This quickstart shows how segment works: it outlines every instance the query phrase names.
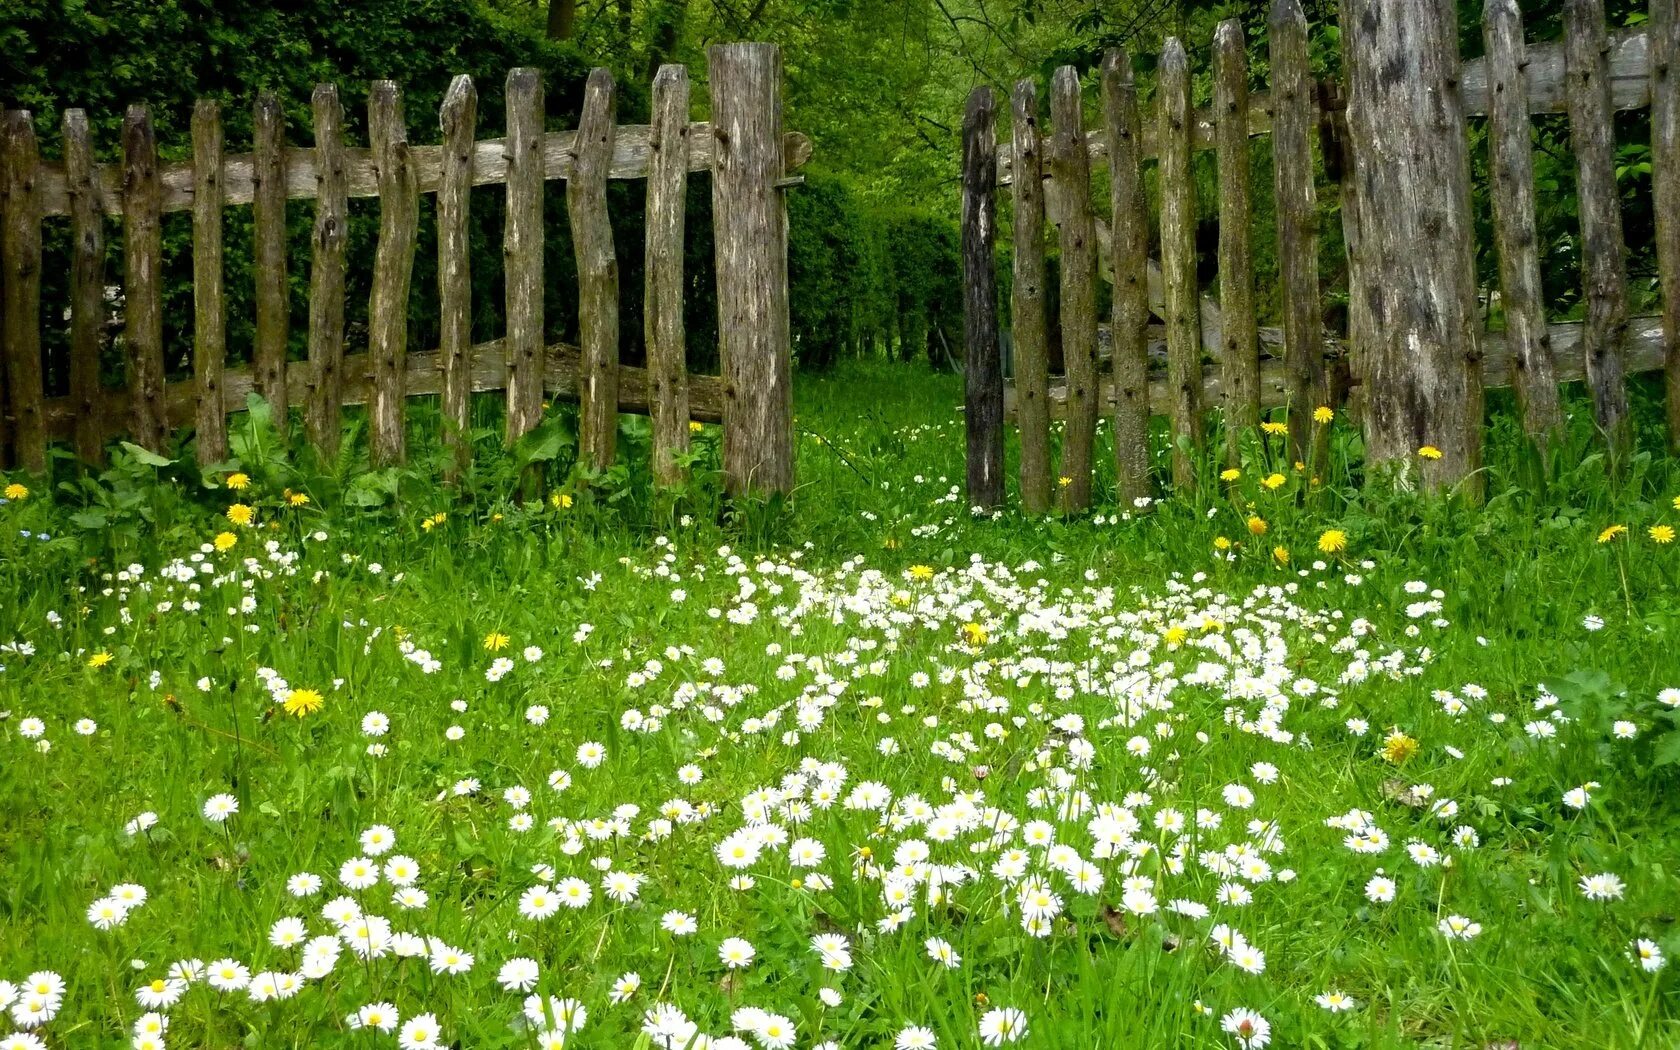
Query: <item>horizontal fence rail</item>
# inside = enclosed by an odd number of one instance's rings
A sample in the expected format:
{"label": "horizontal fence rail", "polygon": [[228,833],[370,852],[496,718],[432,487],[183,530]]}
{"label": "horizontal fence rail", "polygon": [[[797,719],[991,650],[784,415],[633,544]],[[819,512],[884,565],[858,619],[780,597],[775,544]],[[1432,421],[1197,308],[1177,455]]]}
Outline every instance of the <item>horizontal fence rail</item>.
{"label": "horizontal fence rail", "polygon": [[[1211,105],[1192,106],[1185,48],[1169,37],[1158,60],[1153,104],[1141,105],[1129,55],[1110,51],[1098,75],[1103,120],[1089,131],[1080,125],[1076,69],[1055,71],[1049,127],[1041,126],[1034,80],[1015,85],[1009,134],[998,132],[991,88],[975,89],[964,124],[965,331],[997,331],[998,305],[973,285],[992,280],[990,197],[1007,185],[1014,204],[1012,315],[1015,382],[1001,386],[967,376],[970,498],[979,507],[1003,502],[998,463],[1003,422],[1020,428],[1019,498],[1030,513],[1047,509],[1055,478],[1065,510],[1089,506],[1093,418],[1113,421],[1118,495],[1126,501],[1149,494],[1148,421],[1152,414],[1169,420],[1175,485],[1196,483],[1186,452],[1201,442],[1209,410],[1226,423],[1228,462],[1239,454],[1234,437],[1270,409],[1286,408],[1290,457],[1316,471],[1325,462],[1327,429],[1311,424],[1318,406],[1346,404],[1364,429],[1372,463],[1410,458],[1421,444],[1439,444],[1446,454],[1420,465],[1425,486],[1446,488],[1480,464],[1483,388],[1514,386],[1527,438],[1544,451],[1561,423],[1558,383],[1584,381],[1592,395],[1596,421],[1614,453],[1628,447],[1626,376],[1665,370],[1672,448],[1680,446],[1680,85],[1680,17],[1673,0],[1652,0],[1650,22],[1634,30],[1606,31],[1602,0],[1567,0],[1564,41],[1526,46],[1517,0],[1484,0],[1485,56],[1459,65],[1455,30],[1428,0],[1353,0],[1358,25],[1344,28],[1345,84],[1311,79],[1306,18],[1300,0],[1271,0],[1268,90],[1251,90],[1241,22],[1227,19],[1213,37]],[[1548,324],[1540,300],[1530,118],[1566,113],[1581,201],[1584,320]],[[1614,174],[1614,113],[1652,110],[1653,181],[1664,316],[1629,318],[1619,197]],[[1485,117],[1504,330],[1484,331],[1473,282],[1467,117]],[[1270,134],[1281,328],[1257,325],[1252,258],[1248,139]],[[1322,327],[1315,141],[1337,153],[1322,159],[1350,255],[1349,334],[1345,339]],[[1219,298],[1198,288],[1195,184],[1188,158],[1198,149],[1216,152]],[[1045,260],[1049,237],[1058,240],[1063,270],[1059,316],[1062,375],[1050,376]],[[1083,286],[1080,233],[1094,219],[1099,275],[1113,285],[1112,316],[1101,320]],[[1143,165],[1155,163],[1161,258],[1152,260]],[[1000,368],[986,340],[970,336],[969,370]],[[1093,200],[1091,168],[1109,167],[1110,198]],[[1048,427],[1062,419],[1061,460],[1052,471]]]}
{"label": "horizontal fence rail", "polygon": [[[579,129],[545,130],[541,75],[523,68],[508,74],[506,136],[475,141],[476,88],[465,75],[452,82],[438,114],[439,144],[410,144],[400,88],[388,80],[370,86],[366,146],[348,144],[336,87],[323,83],[311,99],[313,146],[289,144],[280,100],[265,92],[255,99],[251,151],[225,153],[219,104],[201,99],[193,111],[191,160],[160,162],[148,109],[131,106],[123,123],[120,161],[95,163],[85,112],[65,112],[62,160],[42,160],[29,112],[0,115],[0,341],[0,453],[28,471],[43,471],[49,441],[71,441],[81,459],[97,461],[107,440],[125,434],[144,448],[162,450],[177,429],[193,428],[201,463],[227,458],[226,418],[256,393],[273,406],[279,426],[298,408],[310,442],[327,455],[338,447],[342,406],[366,404],[373,462],[398,463],[406,454],[406,403],[411,396],[440,396],[453,480],[467,465],[470,394],[506,390],[509,443],[536,427],[545,395],[580,402],[580,462],[599,470],[613,464],[618,413],[652,415],[654,464],[661,484],[681,482],[690,421],[724,423],[724,482],[731,493],[790,491],[792,443],[784,192],[812,151],[807,137],[781,128],[781,57],[773,45],[727,43],[708,51],[713,120],[690,121],[686,69],[663,66],[654,80],[654,124],[618,126],[612,75],[599,68],[588,79]],[[712,172],[722,376],[688,375],[682,317],[685,185],[691,172]],[[620,364],[618,272],[605,184],[646,179],[649,223],[646,241],[648,368]],[[474,344],[467,218],[473,187],[505,187],[503,337]],[[563,180],[578,268],[580,347],[543,338],[544,183]],[[160,218],[174,212],[191,212],[193,316],[168,323],[193,329],[192,377],[167,383],[163,364]],[[43,223],[70,220],[69,395],[47,398],[43,388],[41,275]],[[222,232],[224,208],[253,209],[254,352],[250,364],[229,367]],[[345,258],[349,200],[379,200],[366,348],[346,350]],[[440,346],[410,353],[407,313],[421,199],[436,209]],[[107,389],[100,382],[101,333],[107,318],[102,216],[121,219],[124,387]],[[292,201],[313,201],[307,319],[289,316],[287,214]],[[287,360],[293,326],[307,326],[307,358]],[[751,311],[729,306],[728,289],[754,289]]]}

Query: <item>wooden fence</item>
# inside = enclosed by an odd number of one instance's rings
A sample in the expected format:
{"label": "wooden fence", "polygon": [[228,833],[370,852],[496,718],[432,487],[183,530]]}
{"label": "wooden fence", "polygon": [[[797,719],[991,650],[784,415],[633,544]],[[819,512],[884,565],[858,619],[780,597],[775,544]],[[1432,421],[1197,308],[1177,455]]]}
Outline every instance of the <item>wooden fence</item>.
{"label": "wooden fence", "polygon": [[[1626,374],[1665,369],[1670,441],[1680,442],[1680,74],[1680,0],[1651,0],[1651,20],[1637,31],[1606,32],[1602,0],[1568,0],[1564,43],[1526,46],[1517,0],[1485,0],[1486,56],[1460,65],[1452,4],[1434,0],[1350,0],[1343,4],[1346,89],[1310,78],[1307,25],[1299,0],[1273,0],[1269,26],[1270,92],[1251,92],[1243,31],[1233,18],[1214,36],[1212,105],[1194,107],[1186,51],[1168,38],[1160,56],[1151,114],[1144,114],[1128,54],[1111,51],[1100,69],[1101,124],[1083,127],[1080,77],[1068,66],[1051,79],[1050,130],[1044,132],[1033,80],[1014,86],[1010,140],[998,143],[995,94],[984,86],[971,94],[964,123],[963,197],[970,502],[993,507],[1004,500],[1003,425],[1012,418],[1020,429],[1020,500],[1030,512],[1048,509],[1057,477],[1066,508],[1089,505],[1094,432],[1099,415],[1112,414],[1119,498],[1149,495],[1148,419],[1152,413],[1170,419],[1173,484],[1194,484],[1191,453],[1204,442],[1204,409],[1217,408],[1231,443],[1269,407],[1286,407],[1292,459],[1319,463],[1324,431],[1311,420],[1317,406],[1352,402],[1374,462],[1413,455],[1425,443],[1443,448],[1445,462],[1419,463],[1425,483],[1440,487],[1472,474],[1480,461],[1483,386],[1514,385],[1526,432],[1543,448],[1561,423],[1558,382],[1586,379],[1607,441],[1618,452],[1628,445]],[[1586,316],[1583,322],[1547,325],[1541,302],[1529,115],[1567,112],[1578,175]],[[1662,316],[1629,319],[1612,132],[1613,112],[1650,107]],[[1350,257],[1350,348],[1323,331],[1313,141],[1322,125],[1337,129],[1342,215]],[[1487,333],[1476,315],[1466,116],[1486,117],[1504,331]],[[1251,240],[1249,138],[1271,134],[1282,329],[1257,325]],[[1198,288],[1190,157],[1199,150],[1215,150],[1218,173],[1218,302]],[[1006,390],[999,361],[993,254],[997,187],[1011,186],[1014,232],[1012,305],[1015,382]],[[1047,222],[1059,249],[1062,382],[1051,385],[1045,295]],[[1160,261],[1150,259],[1143,162],[1157,162]],[[1092,200],[1091,167],[1109,166],[1110,197],[1099,210]],[[1111,323],[1098,325],[1096,282],[1113,281]],[[1059,466],[1051,472],[1049,432],[1051,419],[1065,419]],[[1111,368],[1100,372],[1099,344],[1108,345]]]}
{"label": "wooden fence", "polygon": [[[690,123],[687,69],[663,66],[653,81],[651,126],[616,126],[614,78],[603,68],[590,73],[578,130],[545,131],[543,86],[536,70],[515,68],[506,77],[506,137],[475,141],[476,93],[470,77],[456,77],[441,104],[439,145],[409,144],[399,87],[385,80],[370,87],[367,148],[348,146],[336,87],[322,83],[313,94],[313,146],[288,146],[280,101],[266,93],[255,102],[252,152],[225,154],[218,103],[200,99],[192,115],[192,160],[161,164],[147,107],[131,106],[123,123],[120,164],[97,164],[84,111],[64,112],[62,160],[42,160],[28,111],[7,111],[0,119],[0,275],[4,286],[0,454],[29,472],[43,472],[49,440],[68,439],[83,459],[98,461],[105,441],[124,432],[144,448],[160,450],[174,428],[192,427],[201,463],[227,456],[226,418],[254,391],[272,404],[281,423],[298,407],[313,445],[330,454],[339,444],[341,405],[367,404],[372,460],[385,465],[404,459],[406,398],[440,394],[454,477],[468,463],[468,405],[472,392],[506,390],[506,437],[511,443],[537,425],[545,394],[580,401],[580,461],[597,468],[612,464],[619,411],[651,415],[655,474],[662,483],[677,480],[692,420],[724,422],[723,457],[729,491],[788,491],[793,483],[785,207],[781,195],[811,151],[807,138],[781,129],[781,59],[773,44],[726,44],[708,52],[711,123]],[[685,180],[694,171],[711,171],[722,376],[687,375],[682,307]],[[618,272],[608,212],[608,179],[646,179],[646,370],[619,365]],[[467,219],[472,186],[506,186],[504,337],[473,345]],[[580,347],[543,343],[543,199],[546,181],[564,179],[578,275]],[[192,212],[193,376],[166,383],[162,337],[161,214]],[[41,275],[43,219],[67,217],[71,232],[69,396],[47,398],[43,386]],[[223,209],[252,206],[255,334],[250,367],[228,368],[222,262]],[[349,198],[373,198],[380,210],[365,351],[345,348],[345,253]],[[435,198],[441,334],[437,350],[408,351],[409,290],[421,195]],[[291,199],[313,199],[306,361],[288,361],[286,210]],[[105,214],[123,221],[125,387],[100,385],[100,330],[104,320]]]}

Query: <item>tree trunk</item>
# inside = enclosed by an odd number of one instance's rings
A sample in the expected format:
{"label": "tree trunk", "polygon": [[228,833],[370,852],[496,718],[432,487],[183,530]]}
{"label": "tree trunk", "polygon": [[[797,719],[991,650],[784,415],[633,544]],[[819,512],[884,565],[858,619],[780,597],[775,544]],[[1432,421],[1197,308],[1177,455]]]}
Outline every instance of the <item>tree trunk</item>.
{"label": "tree trunk", "polygon": [[576,0],[548,0],[546,34],[550,40],[566,40],[571,38],[575,27],[576,7]]}

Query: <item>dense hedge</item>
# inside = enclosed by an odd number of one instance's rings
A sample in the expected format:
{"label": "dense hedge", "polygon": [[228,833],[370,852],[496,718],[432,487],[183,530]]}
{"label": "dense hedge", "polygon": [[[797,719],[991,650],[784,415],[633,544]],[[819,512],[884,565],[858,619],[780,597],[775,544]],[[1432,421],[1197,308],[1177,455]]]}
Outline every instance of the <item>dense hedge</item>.
{"label": "dense hedge", "polygon": [[[493,138],[504,128],[502,88],[507,69],[525,64],[543,70],[549,128],[574,127],[589,63],[576,51],[478,4],[429,0],[283,0],[237,5],[187,0],[113,0],[94,9],[62,0],[13,0],[0,11],[0,104],[33,110],[44,156],[58,156],[62,108],[85,108],[101,158],[118,159],[121,119],[130,101],[150,105],[164,159],[190,158],[190,115],[196,97],[220,99],[228,152],[249,150],[252,105],[259,89],[274,90],[285,108],[289,142],[311,143],[310,94],[317,81],[338,83],[350,142],[365,142],[367,85],[372,79],[390,78],[402,86],[411,142],[438,141],[437,108],[453,74],[472,74],[479,91],[478,135]],[[840,177],[823,175],[820,158],[805,185],[789,192],[794,347],[802,363],[820,368],[847,354],[901,346],[905,353],[926,353],[926,330],[954,340],[961,326],[946,315],[957,299],[945,285],[958,279],[954,225],[901,213],[882,214],[864,205]],[[687,314],[693,368],[714,369],[716,321],[708,181],[698,176],[690,182]],[[472,197],[473,338],[483,341],[501,334],[502,189],[485,186]],[[643,358],[641,323],[643,224],[643,184],[615,182],[611,204],[621,276],[623,353],[627,363]],[[164,222],[165,334],[170,375],[185,376],[191,356],[191,217],[176,212]],[[562,187],[552,182],[546,195],[545,322],[549,339],[576,339],[575,271]],[[225,275],[230,356],[248,360],[253,328],[249,208],[225,212]],[[67,301],[68,222],[57,217],[47,222],[43,283],[49,392],[67,389],[62,308]],[[349,340],[352,350],[365,341],[366,308],[377,227],[377,201],[352,201],[348,245]],[[411,299],[410,348],[427,349],[437,345],[436,246],[432,206],[423,204]],[[292,355],[304,357],[311,206],[295,201],[290,208],[289,278],[292,295]],[[619,116],[624,122],[646,122],[648,89],[639,72],[620,73]],[[107,222],[108,279],[120,282],[121,223]],[[900,335],[893,320],[902,311],[913,318]],[[120,354],[110,353],[112,375],[121,370]]]}

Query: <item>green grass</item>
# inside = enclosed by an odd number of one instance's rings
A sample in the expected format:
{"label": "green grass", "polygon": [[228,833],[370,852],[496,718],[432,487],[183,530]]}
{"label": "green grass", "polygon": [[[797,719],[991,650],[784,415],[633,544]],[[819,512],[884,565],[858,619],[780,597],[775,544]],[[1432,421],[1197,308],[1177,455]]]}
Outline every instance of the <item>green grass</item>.
{"label": "green grass", "polygon": [[[798,387],[799,489],[789,507],[719,507],[714,429],[698,436],[692,488],[669,498],[647,490],[644,424],[625,422],[623,470],[589,480],[560,474],[572,447],[563,410],[514,455],[496,454],[487,407],[481,465],[459,493],[432,485],[433,449],[410,470],[368,473],[353,452],[328,465],[288,452],[259,411],[234,435],[238,463],[212,471],[124,454],[103,478],[14,479],[33,491],[0,509],[0,979],[54,971],[67,986],[54,1018],[35,1031],[52,1047],[128,1046],[142,990],[181,960],[237,960],[254,973],[297,974],[305,953],[269,943],[282,918],[330,940],[334,898],[475,960],[455,975],[392,951],[364,960],[348,948],[286,998],[266,1002],[198,980],[166,992],[170,1047],[396,1046],[399,1035],[350,1030],[345,1018],[369,1003],[436,1017],[440,1047],[543,1046],[498,972],[514,957],[536,962],[535,990],[588,1009],[567,1047],[713,1046],[882,1047],[919,1025],[943,1048],[976,1047],[989,1010],[1022,1010],[1025,1047],[1241,1046],[1221,1019],[1257,1010],[1277,1047],[1668,1047],[1680,1042],[1680,1005],[1669,968],[1649,973],[1628,955],[1637,938],[1679,951],[1675,779],[1680,678],[1680,545],[1654,543],[1650,526],[1680,523],[1680,470],[1660,456],[1636,457],[1611,478],[1581,423],[1539,492],[1506,421],[1496,418],[1484,510],[1361,485],[1358,439],[1338,421],[1332,473],[1307,494],[1293,471],[1275,493],[1259,486],[1279,452],[1253,441],[1241,477],[1145,508],[1103,506],[1077,519],[972,515],[963,496],[960,382],[908,368],[854,366]],[[339,876],[377,824],[417,866],[424,904],[399,907],[389,881],[351,891]],[[521,895],[574,877],[590,886],[588,905],[523,919]],[[146,901],[100,931],[88,910],[123,883],[145,887]],[[1039,931],[1025,929],[1022,885],[1037,876],[1061,901]],[[529,461],[551,471],[551,501],[517,504],[515,477]],[[658,1003],[680,1009],[701,1036],[661,1039],[645,1025]],[[1249,974],[1211,939],[1221,924],[1265,956]],[[715,852],[757,827],[758,857],[736,870]],[[1580,881],[1607,872],[1626,884],[1619,899],[1588,900]],[[812,938],[845,937],[847,969],[825,969]],[[730,971],[718,951],[731,936],[751,942],[752,965]],[[845,804],[864,781],[892,792],[883,810]],[[608,873],[641,875],[633,901],[608,899]],[[1456,914],[1481,925],[1473,940],[1449,940],[1438,924]],[[237,798],[238,814],[216,824],[202,810],[220,792]],[[678,938],[661,926],[673,909],[694,917],[698,932]],[[1368,822],[1383,833],[1373,853],[1343,843]],[[321,693],[319,712],[287,714],[296,689]],[[1396,884],[1392,903],[1366,898],[1379,870]],[[301,899],[286,884],[306,871],[325,884]],[[947,940],[961,964],[931,960],[927,939]],[[1314,1002],[1334,990],[1357,1002],[1336,1014]],[[252,526],[226,520],[232,502],[255,508]],[[1328,529],[1346,534],[1343,552],[1316,549]],[[641,987],[614,1003],[614,983],[633,972]],[[235,465],[252,479],[241,493],[222,487]],[[371,711],[389,719],[381,737],[363,731]],[[807,838],[823,858],[792,863]],[[1103,883],[1080,893],[1070,871]],[[1565,795],[1591,783],[1584,809]]]}

